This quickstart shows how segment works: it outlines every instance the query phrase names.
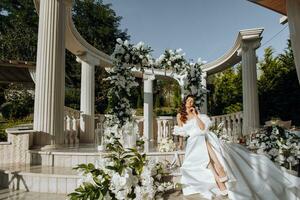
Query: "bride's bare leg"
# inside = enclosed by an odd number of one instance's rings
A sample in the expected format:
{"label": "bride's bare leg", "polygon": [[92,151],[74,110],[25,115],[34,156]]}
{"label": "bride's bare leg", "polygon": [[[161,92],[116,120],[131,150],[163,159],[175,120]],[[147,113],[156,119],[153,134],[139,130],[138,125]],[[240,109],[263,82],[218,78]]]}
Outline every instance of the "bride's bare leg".
{"label": "bride's bare leg", "polygon": [[212,148],[210,143],[206,141],[208,152],[209,156],[213,163],[213,167],[217,173],[219,178],[227,176],[226,175],[226,174],[223,167],[222,166],[217,157],[213,149]]}
{"label": "bride's bare leg", "polygon": [[219,179],[218,175],[215,170],[215,169],[212,164],[211,161],[208,166],[209,169],[212,170],[213,174],[215,178],[215,180],[217,184],[217,185],[221,191],[223,191],[227,189],[225,184],[224,183],[219,181]]}
{"label": "bride's bare leg", "polygon": [[181,151],[183,148],[183,137],[179,136],[179,145],[178,147]]}

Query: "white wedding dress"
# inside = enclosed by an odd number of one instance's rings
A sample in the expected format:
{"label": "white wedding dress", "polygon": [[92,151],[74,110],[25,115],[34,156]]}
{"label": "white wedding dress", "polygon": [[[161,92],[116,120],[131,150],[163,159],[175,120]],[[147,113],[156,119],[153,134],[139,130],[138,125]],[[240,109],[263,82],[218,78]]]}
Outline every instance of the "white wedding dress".
{"label": "white wedding dress", "polygon": [[187,195],[199,193],[205,198],[210,199],[214,196],[212,190],[217,187],[214,176],[211,170],[207,168],[209,161],[209,157],[206,144],[206,140],[210,143],[220,162],[223,166],[229,180],[225,183],[228,190],[228,198],[234,200],[300,200],[300,178],[289,174],[281,170],[270,160],[266,156],[253,153],[249,151],[241,145],[237,144],[230,144],[219,140],[216,135],[208,130],[211,122],[208,116],[204,114],[198,115],[205,125],[205,130],[200,129],[195,118],[189,120],[181,127],[175,126],[174,133],[179,135],[188,136],[185,154],[185,158],[182,165],[181,170],[182,177],[181,182],[183,186],[183,194]]}

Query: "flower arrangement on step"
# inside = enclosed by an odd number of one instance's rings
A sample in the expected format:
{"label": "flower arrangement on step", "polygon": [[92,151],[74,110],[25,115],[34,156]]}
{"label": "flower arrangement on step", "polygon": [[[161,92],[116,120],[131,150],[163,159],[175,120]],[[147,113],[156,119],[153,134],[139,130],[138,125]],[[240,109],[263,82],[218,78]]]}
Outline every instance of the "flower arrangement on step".
{"label": "flower arrangement on step", "polygon": [[173,140],[173,138],[169,137],[164,137],[159,140],[161,141],[158,141],[158,151],[161,152],[172,152],[176,150],[176,145]]}
{"label": "flower arrangement on step", "polygon": [[85,199],[126,200],[151,200],[169,190],[171,190],[175,187],[173,183],[164,181],[163,177],[169,174],[164,163],[160,162],[156,162],[147,159],[146,154],[141,154],[134,148],[125,149],[115,136],[112,143],[108,144],[107,147],[110,153],[104,158],[100,158],[96,165],[90,164],[80,164],[76,168],[81,174],[82,178],[79,182],[79,186],[73,193],[69,194],[70,200]]}
{"label": "flower arrangement on step", "polygon": [[300,153],[300,138],[295,134],[290,132],[275,124],[261,129],[256,133],[252,134],[249,139],[247,148],[254,150],[254,148],[256,152],[260,154],[264,154],[270,158],[273,161],[279,165],[291,170],[292,169],[299,165]]}

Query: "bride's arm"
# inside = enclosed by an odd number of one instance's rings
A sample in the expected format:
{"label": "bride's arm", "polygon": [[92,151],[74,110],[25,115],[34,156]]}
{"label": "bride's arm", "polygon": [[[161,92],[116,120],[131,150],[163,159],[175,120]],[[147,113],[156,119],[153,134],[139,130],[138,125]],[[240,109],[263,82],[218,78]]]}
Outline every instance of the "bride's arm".
{"label": "bride's arm", "polygon": [[205,130],[206,126],[205,128],[205,123],[199,118],[198,114],[195,109],[196,108],[192,108],[192,110],[191,111],[196,120],[198,125],[201,130]]}

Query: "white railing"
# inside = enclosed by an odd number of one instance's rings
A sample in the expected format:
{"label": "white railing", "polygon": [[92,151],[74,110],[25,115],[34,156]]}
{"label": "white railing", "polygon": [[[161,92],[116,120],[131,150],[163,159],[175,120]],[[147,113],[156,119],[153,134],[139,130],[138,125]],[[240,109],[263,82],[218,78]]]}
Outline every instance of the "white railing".
{"label": "white railing", "polygon": [[[234,141],[238,139],[242,134],[242,112],[236,112],[238,113],[226,114],[228,115],[212,116],[211,118],[213,125],[217,127],[222,121],[224,124],[222,132],[227,135],[231,137]],[[178,144],[179,140],[179,137],[172,134],[174,126],[176,125],[176,117],[170,116],[159,116],[154,119],[153,126],[153,137],[152,135],[154,147],[156,147],[158,141],[159,141],[163,138],[168,138],[173,137],[174,142]],[[79,133],[79,122],[80,112],[78,111],[74,112],[74,110],[70,110],[68,116],[66,113],[66,130],[68,134],[68,138],[71,142],[75,142],[73,138]],[[104,125],[105,115],[99,114],[95,116],[95,120],[96,128],[95,130],[97,143],[100,144],[104,131]],[[136,116],[135,118],[138,123],[139,129],[139,135],[142,136],[143,134],[143,116]],[[71,119],[69,119],[69,115],[71,116]]]}
{"label": "white railing", "polygon": [[213,122],[213,126],[217,127],[220,123],[224,123],[223,130],[223,134],[230,136],[233,140],[234,141],[236,141],[241,135],[242,137],[242,131],[243,113],[241,112],[235,112],[237,113],[225,114],[227,115],[212,116],[211,118]]}
{"label": "white railing", "polygon": [[65,144],[72,144],[74,145],[79,143],[80,124],[80,111],[67,107],[65,107],[64,110],[64,124],[65,140]]}

